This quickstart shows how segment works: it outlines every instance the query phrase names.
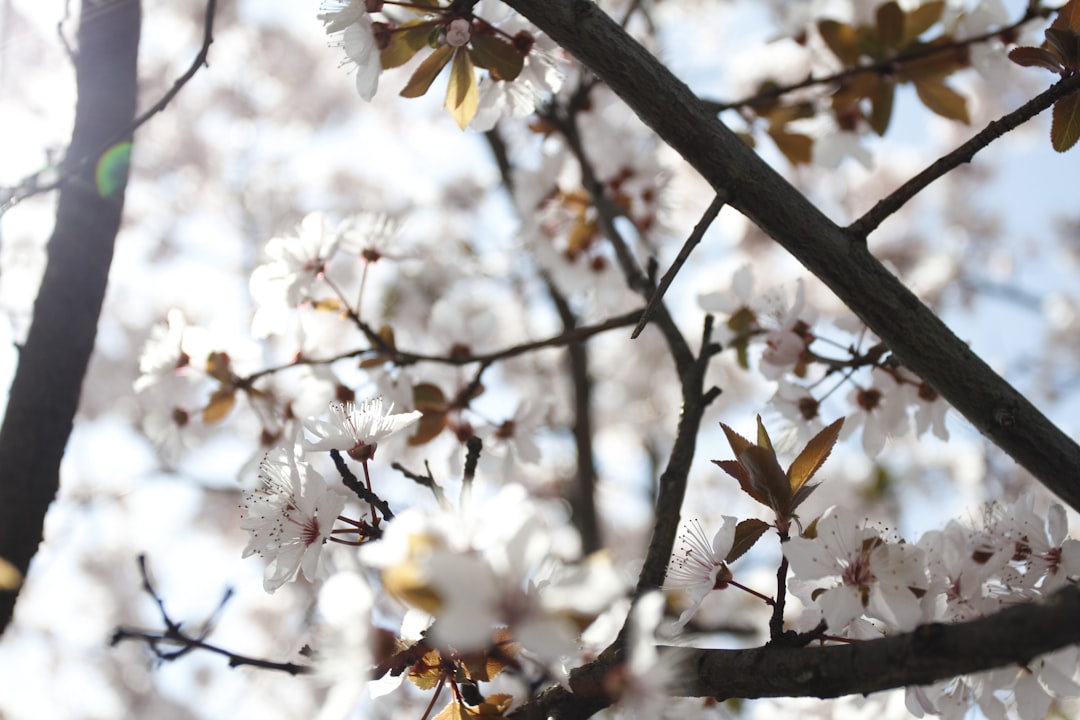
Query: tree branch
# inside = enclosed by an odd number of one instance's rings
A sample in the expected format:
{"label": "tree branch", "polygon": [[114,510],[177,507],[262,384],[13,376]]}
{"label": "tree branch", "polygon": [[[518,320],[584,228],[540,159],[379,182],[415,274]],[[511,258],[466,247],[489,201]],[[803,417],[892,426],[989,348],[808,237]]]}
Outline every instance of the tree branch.
{"label": "tree branch", "polygon": [[869,211],[849,226],[848,230],[855,236],[864,237],[875,230],[881,223],[934,181],[960,165],[971,161],[976,153],[994,141],[1050,107],[1059,99],[1080,90],[1080,73],[1061,80],[1014,111],[988,124],[985,128],[959,147],[938,159],[895,191],[880,201]]}
{"label": "tree branch", "polygon": [[[34,307],[32,324],[20,355],[0,435],[0,554],[25,574],[42,538],[44,516],[58,489],[60,461],[71,429],[83,380],[94,342],[116,235],[120,222],[127,176],[127,158],[123,147],[114,155],[116,166],[107,165],[108,143],[130,141],[130,134],[117,138],[117,128],[128,128],[136,111],[136,67],[141,15],[139,0],[117,0],[105,11],[100,4],[84,0],[81,14],[76,71],[77,98],[75,123],[66,162],[76,165],[61,187],[55,229],[48,245],[47,265]],[[11,619],[17,592],[0,592],[0,633]]]}
{"label": "tree branch", "polygon": [[1080,448],[984,362],[866,249],[864,239],[838,226],[763,161],[711,113],[697,96],[589,0],[551,0],[541,3],[524,0],[506,0],[509,4],[590,68],[717,190],[726,189],[730,195],[729,204],[743,213],[815,274],[887,344],[900,361],[932,386],[982,432],[1074,508],[1080,509]]}
{"label": "tree branch", "polygon": [[[672,688],[672,695],[716,698],[811,697],[828,698],[919,685],[1012,664],[1025,665],[1037,656],[1080,641],[1080,625],[1074,621],[1080,611],[1080,587],[1072,584],[1035,603],[1010,607],[988,617],[954,625],[932,624],[919,627],[910,633],[869,641],[821,647],[768,646],[742,650],[663,648],[667,660],[686,670],[676,675],[683,684]],[[626,657],[622,649],[571,672],[569,683],[571,692],[560,686],[547,690],[511,716],[518,718],[585,718],[612,703],[605,690],[605,680]]]}

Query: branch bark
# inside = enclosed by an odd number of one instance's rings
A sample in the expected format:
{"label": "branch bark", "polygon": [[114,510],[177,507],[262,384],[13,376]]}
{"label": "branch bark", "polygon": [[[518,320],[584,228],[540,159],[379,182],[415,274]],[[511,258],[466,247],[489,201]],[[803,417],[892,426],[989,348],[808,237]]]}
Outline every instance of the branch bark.
{"label": "branch bark", "polygon": [[[988,617],[954,625],[930,624],[906,634],[870,641],[824,647],[769,646],[740,650],[661,648],[664,660],[684,669],[676,675],[682,684],[671,688],[672,695],[715,698],[812,697],[828,698],[919,685],[1015,663],[1022,666],[1042,654],[1080,641],[1080,625],[1073,620],[1080,611],[1080,587],[1071,585],[1036,603],[1008,608]],[[625,649],[621,648],[571,672],[568,687],[554,686],[510,715],[516,719],[551,718],[566,720],[588,717],[611,703],[607,688],[619,664],[625,662]]]}
{"label": "branch bark", "polygon": [[999,376],[869,252],[863,237],[834,223],[724,126],[695,94],[589,0],[505,1],[583,62],[716,189],[728,191],[731,204],[772,237],[820,279],[885,342],[901,362],[928,382],[976,427],[1070,505],[1080,510],[1080,447]]}
{"label": "branch bark", "polygon": [[[34,307],[33,321],[19,358],[0,435],[0,554],[25,574],[42,538],[44,516],[58,489],[60,461],[71,430],[83,380],[94,342],[116,235],[120,224],[127,173],[124,149],[113,144],[113,155],[101,149],[114,140],[118,128],[130,127],[135,116],[137,56],[141,16],[140,0],[117,0],[107,3],[82,1],[76,64],[77,100],[75,122],[66,162],[97,154],[93,162],[84,163],[61,185],[56,224],[48,246],[46,269]],[[11,620],[17,592],[0,593],[0,634]],[[130,142],[130,132],[121,142]],[[110,157],[119,164],[108,165]]]}

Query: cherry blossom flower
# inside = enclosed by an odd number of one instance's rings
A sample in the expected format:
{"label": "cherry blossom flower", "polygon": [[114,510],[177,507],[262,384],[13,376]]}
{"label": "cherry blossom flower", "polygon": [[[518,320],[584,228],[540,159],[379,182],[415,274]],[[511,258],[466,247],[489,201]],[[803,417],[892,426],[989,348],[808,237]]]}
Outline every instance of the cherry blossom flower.
{"label": "cherry blossom flower", "polygon": [[281,333],[293,310],[310,297],[313,284],[325,272],[327,264],[338,248],[341,237],[340,232],[330,227],[328,220],[320,213],[312,213],[304,217],[296,234],[272,238],[265,249],[269,262],[254,268],[250,282],[250,291],[258,306],[253,319],[253,334],[259,338]]}
{"label": "cherry blossom flower", "polygon": [[624,590],[609,563],[598,561],[569,566],[558,536],[520,485],[510,485],[488,500],[461,510],[424,513],[413,507],[395,516],[386,526],[382,539],[364,545],[360,551],[362,561],[381,570],[383,585],[393,595],[411,606],[428,612],[434,619],[429,636],[460,651],[477,650],[490,644],[493,628],[506,626],[516,639],[556,672],[562,658],[575,651],[578,630],[572,620],[589,611],[598,613]]}
{"label": "cherry blossom flower", "polygon": [[375,38],[372,20],[362,0],[349,0],[345,2],[329,2],[318,16],[324,23],[327,34],[332,35],[341,34],[340,42],[348,58],[356,67],[356,86],[359,94],[364,100],[371,101],[377,90],[379,76],[382,70],[378,45]]}
{"label": "cherry blossom flower", "polygon": [[417,422],[422,414],[418,411],[394,414],[392,403],[384,410],[382,397],[377,397],[359,404],[332,402],[329,407],[331,418],[330,422],[312,418],[304,422],[304,429],[314,435],[317,439],[304,441],[305,449],[321,451],[336,450],[347,452],[354,460],[365,462],[374,456],[378,443]]}
{"label": "cherry blossom flower", "polygon": [[733,546],[737,521],[734,516],[723,516],[723,521],[710,544],[700,524],[696,519],[690,522],[680,537],[683,547],[673,556],[667,578],[667,587],[682,589],[691,603],[672,627],[673,632],[681,630],[698,610],[711,591],[725,588],[732,575],[725,561]]}
{"label": "cherry blossom flower", "polygon": [[875,367],[871,373],[874,383],[868,387],[856,387],[849,396],[850,403],[856,410],[848,416],[841,438],[846,438],[852,435],[857,428],[862,428],[862,442],[864,450],[870,458],[874,458],[881,452],[888,438],[903,436],[908,432],[910,425],[903,388],[890,373]]}
{"label": "cherry blossom flower", "polygon": [[260,468],[263,485],[248,496],[241,528],[251,535],[242,557],[258,554],[270,560],[264,576],[264,589],[271,593],[301,572],[308,581],[316,580],[321,548],[330,537],[335,520],[344,507],[346,496],[329,488],[318,473],[306,465],[299,464],[289,451],[281,449],[267,456]]}
{"label": "cherry blossom flower", "polygon": [[875,530],[863,526],[849,510],[834,507],[817,521],[816,538],[792,538],[782,547],[797,580],[808,582],[806,597],[821,608],[830,632],[838,633],[863,614],[882,621],[891,629],[905,631],[913,629],[921,619],[920,598],[928,588],[924,555],[920,548],[907,544],[886,542]]}

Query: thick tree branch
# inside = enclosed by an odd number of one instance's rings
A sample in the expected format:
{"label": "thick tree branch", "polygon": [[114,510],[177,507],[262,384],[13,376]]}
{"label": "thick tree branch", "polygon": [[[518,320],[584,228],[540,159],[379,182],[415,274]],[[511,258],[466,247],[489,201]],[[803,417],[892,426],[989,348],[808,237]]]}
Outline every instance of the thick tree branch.
{"label": "thick tree branch", "polygon": [[[130,141],[130,135],[116,139],[117,129],[128,127],[134,118],[136,97],[136,66],[141,14],[139,0],[118,0],[104,5],[83,0],[76,67],[77,99],[75,123],[67,158],[79,166],[63,183],[58,202],[56,226],[48,246],[47,266],[34,307],[33,319],[15,374],[0,435],[0,553],[25,574],[41,540],[45,513],[57,492],[60,461],[71,429],[83,379],[94,342],[116,235],[120,222],[127,174],[126,153],[115,146],[118,165],[107,167],[106,142]],[[0,593],[0,633],[12,616],[16,592]],[[81,159],[92,154],[93,161],[83,164]]]}
{"label": "thick tree branch", "polygon": [[[1025,665],[1037,656],[1080,641],[1080,625],[1074,621],[1080,611],[1080,587],[1071,584],[1049,597],[1032,604],[1011,607],[988,617],[953,625],[932,624],[920,627],[913,632],[872,641],[822,647],[768,646],[742,650],[666,648],[666,659],[684,669],[676,675],[683,684],[671,689],[674,696],[715,697],[719,699],[808,696],[825,698],[925,684],[1010,664]],[[569,690],[556,685],[519,709],[512,718],[584,719],[611,703],[608,680],[626,659],[624,650],[618,649],[570,673]]]}
{"label": "thick tree branch", "polygon": [[889,347],[900,361],[928,382],[982,432],[1074,508],[1080,509],[1080,447],[1042,415],[1029,401],[1002,379],[866,249],[864,239],[838,226],[762,160],[713,115],[699,98],[589,0],[551,0],[541,3],[524,0],[507,0],[508,4],[530,20],[592,70],[717,190],[728,190],[731,204],[777,241],[835,292]]}

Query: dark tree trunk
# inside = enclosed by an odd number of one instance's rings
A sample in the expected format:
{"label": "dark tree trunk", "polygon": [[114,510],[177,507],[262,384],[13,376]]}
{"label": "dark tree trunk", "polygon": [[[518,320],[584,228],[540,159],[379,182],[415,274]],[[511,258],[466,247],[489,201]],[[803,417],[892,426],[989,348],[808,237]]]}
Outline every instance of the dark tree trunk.
{"label": "dark tree trunk", "polygon": [[[136,68],[141,16],[140,0],[117,0],[101,3],[82,0],[76,60],[77,102],[72,138],[63,168],[65,178],[60,188],[56,225],[48,246],[47,266],[35,304],[32,323],[20,356],[0,434],[0,554],[25,574],[42,538],[44,516],[58,489],[60,461],[71,430],[89,358],[94,344],[115,239],[120,223],[127,172],[127,152],[131,137],[121,135],[134,119],[136,96]],[[0,633],[11,620],[17,591],[0,593]]]}

